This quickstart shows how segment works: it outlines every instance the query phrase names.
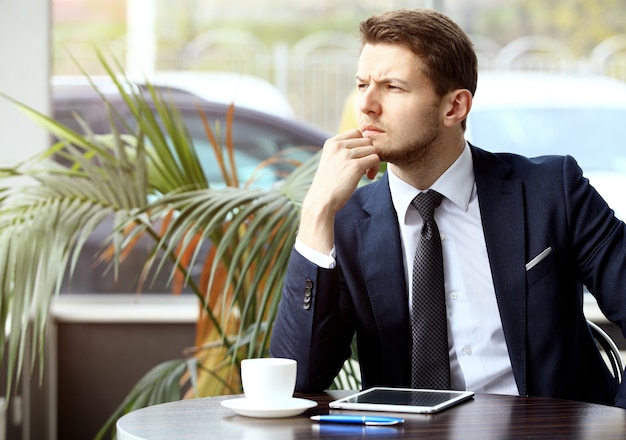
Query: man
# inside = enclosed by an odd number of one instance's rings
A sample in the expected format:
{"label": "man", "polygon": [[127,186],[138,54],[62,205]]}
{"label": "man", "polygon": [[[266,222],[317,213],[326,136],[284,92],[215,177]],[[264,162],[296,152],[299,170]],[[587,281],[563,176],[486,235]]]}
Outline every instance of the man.
{"label": "man", "polygon": [[[492,154],[468,144],[464,138],[465,122],[471,106],[477,79],[477,61],[471,42],[461,29],[447,17],[433,10],[398,10],[367,18],[360,26],[362,45],[356,76],[359,128],[331,137],[324,146],[319,166],[303,205],[298,235],[285,280],[285,285],[273,331],[270,355],[298,360],[297,390],[308,393],[328,388],[350,353],[350,343],[356,333],[363,386],[415,386],[410,372],[421,359],[433,355],[427,350],[415,353],[421,338],[412,336],[411,322],[421,307],[413,307],[413,262],[424,221],[411,202],[418,194],[431,190],[444,196],[434,212],[443,254],[448,357],[445,367],[449,388],[486,392],[553,397],[626,406],[626,385],[619,386],[601,359],[582,313],[583,284],[594,294],[607,318],[626,330],[626,227],[585,179],[573,158],[553,156],[531,159],[509,154]],[[388,171],[380,180],[356,189],[363,174],[373,179],[381,161],[388,162]]]}

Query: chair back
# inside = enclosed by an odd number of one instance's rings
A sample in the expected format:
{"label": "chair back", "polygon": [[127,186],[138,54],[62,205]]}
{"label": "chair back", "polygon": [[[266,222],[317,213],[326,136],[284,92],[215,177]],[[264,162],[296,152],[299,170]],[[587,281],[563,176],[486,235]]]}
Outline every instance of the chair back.
{"label": "chair back", "polygon": [[591,321],[587,320],[588,325],[592,333],[600,351],[609,366],[614,377],[620,382],[624,371],[624,365],[619,348],[607,333],[599,326]]}

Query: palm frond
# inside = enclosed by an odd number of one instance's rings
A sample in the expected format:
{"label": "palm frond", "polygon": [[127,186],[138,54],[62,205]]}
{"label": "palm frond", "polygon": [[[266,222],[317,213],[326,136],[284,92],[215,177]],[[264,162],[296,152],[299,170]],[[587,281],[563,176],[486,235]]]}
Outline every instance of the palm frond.
{"label": "palm frond", "polygon": [[[116,272],[125,246],[132,242],[124,238],[124,229],[128,226],[130,214],[144,207],[151,195],[170,190],[168,185],[196,188],[207,188],[205,176],[200,173],[188,174],[190,170],[199,170],[200,166],[193,153],[193,145],[183,147],[187,154],[155,173],[156,163],[164,163],[161,152],[155,149],[164,138],[169,143],[173,138],[180,144],[190,138],[181,123],[167,123],[164,135],[158,122],[144,116],[153,111],[145,109],[146,101],[141,93],[127,92],[128,87],[118,82],[119,89],[137,111],[137,131],[133,134],[120,134],[114,121],[117,112],[103,97],[111,122],[111,134],[98,136],[87,129],[81,134],[4,95],[31,118],[46,128],[59,140],[50,150],[27,159],[12,167],[5,168],[0,175],[0,275],[2,290],[0,294],[0,325],[8,331],[2,333],[0,348],[0,364],[6,361],[9,385],[19,380],[29,327],[33,329],[33,351],[43,357],[43,342],[51,297],[59,291],[66,269],[71,274],[86,240],[105,218],[113,218],[113,227],[108,242],[111,262]],[[175,111],[155,99],[161,115],[171,115],[171,121],[180,120]],[[55,156],[63,158],[62,164],[54,160]]]}
{"label": "palm frond", "polygon": [[[266,166],[280,161],[295,168],[271,189],[254,189],[249,182],[238,182],[232,133],[234,109],[231,105],[226,116],[225,146],[219,142],[222,127],[203,118],[204,128],[227,186],[219,189],[211,187],[202,170],[193,142],[179,112],[150,84],[140,89],[118,75],[99,53],[102,64],[114,82],[133,120],[124,120],[117,109],[101,94],[111,125],[109,134],[96,134],[81,120],[82,135],[16,102],[18,106],[60,139],[50,150],[0,172],[0,324],[10,329],[0,336],[0,364],[6,356],[9,377],[20,379],[29,322],[33,329],[33,345],[41,357],[50,300],[59,289],[67,268],[71,274],[80,252],[95,228],[105,219],[113,219],[111,233],[103,243],[101,257],[117,272],[127,252],[144,236],[155,241],[141,275],[140,283],[153,283],[161,272],[169,270],[168,286],[177,291],[187,286],[199,300],[196,346],[187,352],[188,360],[174,360],[156,367],[141,380],[98,435],[105,436],[118,416],[134,408],[180,398],[185,391],[193,396],[240,392],[239,363],[242,358],[267,356],[269,348],[269,338],[282,288],[284,275],[296,234],[301,205],[317,167],[318,154],[302,165],[286,152],[261,164],[251,178],[266,171]],[[191,275],[193,266],[205,268],[200,277]],[[7,183],[18,177],[27,179],[18,185]],[[65,166],[52,160],[61,157]]]}
{"label": "palm frond", "polygon": [[[131,202],[145,200],[144,185],[137,180],[136,168],[118,167],[117,157],[101,157],[101,165],[97,166],[86,160],[77,149],[68,149],[75,152],[77,163],[84,162],[85,172],[71,172],[57,173],[57,165],[49,165],[45,168],[42,161],[33,161],[21,168],[13,170],[24,179],[3,188],[0,209],[0,277],[3,281],[2,290],[2,309],[0,325],[4,328],[9,324],[7,365],[9,377],[19,380],[27,332],[32,322],[33,334],[33,349],[42,352],[49,305],[53,294],[58,291],[66,268],[73,269],[80,251],[87,238],[101,221],[113,212],[134,209],[142,205]],[[96,139],[82,141],[82,145],[95,144],[99,149],[105,146]],[[0,360],[4,360],[4,345],[0,345]]]}

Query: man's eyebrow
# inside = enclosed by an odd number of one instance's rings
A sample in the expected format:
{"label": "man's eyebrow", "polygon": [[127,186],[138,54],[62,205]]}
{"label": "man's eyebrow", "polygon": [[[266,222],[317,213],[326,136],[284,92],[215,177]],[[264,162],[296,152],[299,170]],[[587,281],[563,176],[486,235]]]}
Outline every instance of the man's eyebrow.
{"label": "man's eyebrow", "polygon": [[[408,81],[398,78],[391,77],[387,78],[383,78],[380,80],[372,80],[375,82],[382,83],[380,84],[398,83],[406,87],[410,85]],[[366,80],[356,75],[354,79],[358,82],[366,82]]]}

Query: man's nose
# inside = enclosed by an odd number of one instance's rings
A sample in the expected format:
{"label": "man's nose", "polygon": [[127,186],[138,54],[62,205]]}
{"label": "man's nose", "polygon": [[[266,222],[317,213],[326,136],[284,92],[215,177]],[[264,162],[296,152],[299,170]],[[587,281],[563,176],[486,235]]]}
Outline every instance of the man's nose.
{"label": "man's nose", "polygon": [[379,98],[378,92],[375,88],[370,86],[364,91],[357,94],[357,107],[359,111],[365,114],[380,114],[382,109]]}

